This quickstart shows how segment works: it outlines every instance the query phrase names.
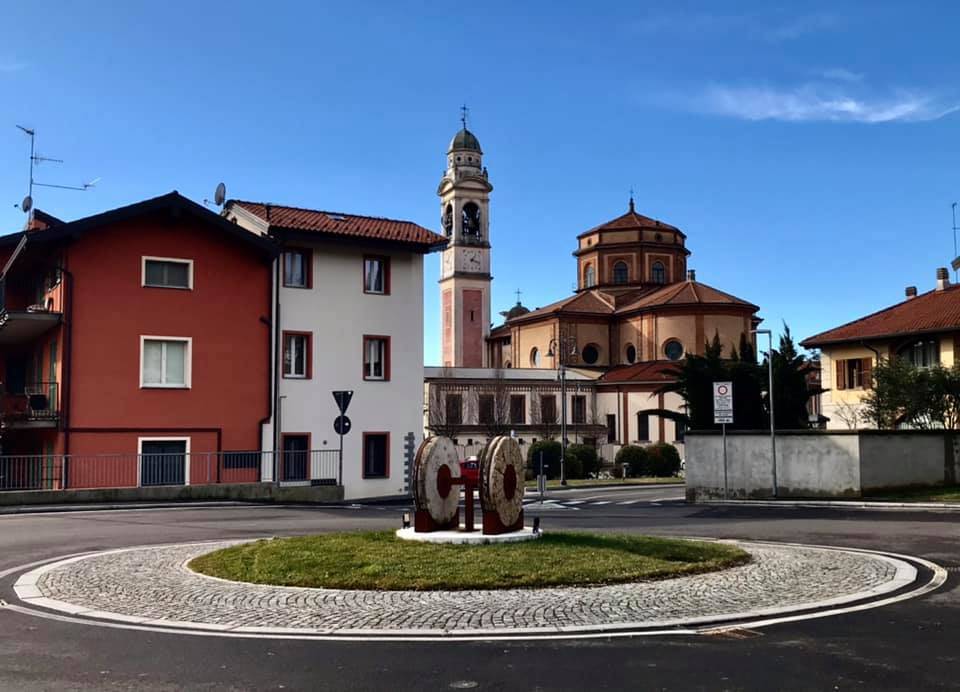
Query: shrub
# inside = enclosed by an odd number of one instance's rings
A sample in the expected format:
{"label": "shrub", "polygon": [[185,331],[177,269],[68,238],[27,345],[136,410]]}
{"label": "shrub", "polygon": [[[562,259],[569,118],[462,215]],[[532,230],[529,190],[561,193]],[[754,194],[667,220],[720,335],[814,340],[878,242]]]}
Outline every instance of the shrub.
{"label": "shrub", "polygon": [[540,472],[540,453],[543,452],[544,473],[547,475],[548,479],[554,479],[559,477],[560,471],[560,464],[561,446],[558,441],[550,440],[542,440],[530,445],[528,452],[527,461],[528,469],[531,469],[534,477]]}
{"label": "shrub", "polygon": [[[625,477],[638,477],[644,475],[648,475],[648,457],[647,450],[642,447],[634,445],[624,445],[617,453],[615,460],[616,465],[621,468],[624,472]],[[624,465],[628,465],[628,468],[623,469]]]}
{"label": "shrub", "polygon": [[616,479],[623,479],[623,467],[616,464],[610,471],[611,476]]}
{"label": "shrub", "polygon": [[566,452],[566,458],[568,462],[571,457],[576,457],[579,462],[580,470],[580,474],[575,476],[568,468],[567,475],[570,478],[586,478],[596,475],[599,471],[602,463],[598,456],[595,448],[588,445],[578,444],[568,445]]}
{"label": "shrub", "polygon": [[648,465],[649,475],[653,476],[664,477],[676,476],[680,470],[681,462],[679,453],[675,446],[667,443],[660,442],[647,447]]}

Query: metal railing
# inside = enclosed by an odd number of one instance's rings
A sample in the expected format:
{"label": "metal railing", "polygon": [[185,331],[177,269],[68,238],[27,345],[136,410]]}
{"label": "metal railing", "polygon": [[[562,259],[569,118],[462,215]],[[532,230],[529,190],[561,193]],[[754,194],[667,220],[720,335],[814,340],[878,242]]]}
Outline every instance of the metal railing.
{"label": "metal railing", "polygon": [[0,491],[120,488],[262,482],[264,468],[282,485],[339,485],[339,449],[320,450],[211,452],[96,455],[58,454],[24,455],[0,455]]}
{"label": "metal railing", "polygon": [[21,421],[55,421],[59,415],[58,396],[58,382],[36,382],[24,386],[24,393],[8,393],[3,396],[0,408],[0,415],[5,423]]}

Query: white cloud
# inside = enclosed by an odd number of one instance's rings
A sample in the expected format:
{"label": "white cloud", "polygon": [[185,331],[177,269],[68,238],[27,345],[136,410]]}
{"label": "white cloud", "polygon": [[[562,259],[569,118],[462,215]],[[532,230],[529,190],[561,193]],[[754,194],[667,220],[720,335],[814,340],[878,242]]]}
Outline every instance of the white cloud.
{"label": "white cloud", "polygon": [[947,101],[931,93],[913,92],[899,92],[885,97],[867,96],[859,97],[828,86],[808,84],[792,88],[777,88],[762,86],[739,86],[711,85],[692,100],[694,110],[748,120],[775,120],[795,122],[816,121],[841,121],[867,123],[877,123],[897,121],[924,121],[935,120],[960,109],[960,100]]}

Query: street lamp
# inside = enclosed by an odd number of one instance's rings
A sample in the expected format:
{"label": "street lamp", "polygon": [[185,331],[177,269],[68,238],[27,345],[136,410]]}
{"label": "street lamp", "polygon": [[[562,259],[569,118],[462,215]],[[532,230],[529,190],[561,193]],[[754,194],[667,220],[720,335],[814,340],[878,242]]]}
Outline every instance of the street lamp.
{"label": "street lamp", "polygon": [[768,397],[770,413],[770,431],[772,462],[773,497],[777,498],[777,472],[775,430],[774,399],[772,358],[772,331],[768,329],[751,330],[751,334],[766,334],[768,337]]}
{"label": "street lamp", "polygon": [[563,354],[568,352],[570,356],[577,356],[576,338],[566,335],[559,338],[552,338],[549,343],[547,357],[554,358],[558,365],[558,375],[561,385],[561,455],[560,484],[566,487],[565,464],[566,432],[566,377],[565,372],[566,366],[564,362]]}

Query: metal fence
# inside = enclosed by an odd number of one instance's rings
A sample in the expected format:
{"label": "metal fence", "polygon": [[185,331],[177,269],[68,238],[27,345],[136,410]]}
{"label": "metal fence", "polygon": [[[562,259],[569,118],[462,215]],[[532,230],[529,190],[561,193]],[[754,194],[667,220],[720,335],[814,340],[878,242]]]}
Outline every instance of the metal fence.
{"label": "metal fence", "polygon": [[0,455],[0,491],[52,490],[217,484],[224,483],[253,483],[262,481],[265,470],[282,485],[339,485],[339,449],[280,451],[211,452],[98,455]]}
{"label": "metal fence", "polygon": [[3,396],[0,410],[5,422],[30,421],[55,421],[58,415],[58,384],[54,382],[36,382],[25,385],[23,393],[8,393]]}

